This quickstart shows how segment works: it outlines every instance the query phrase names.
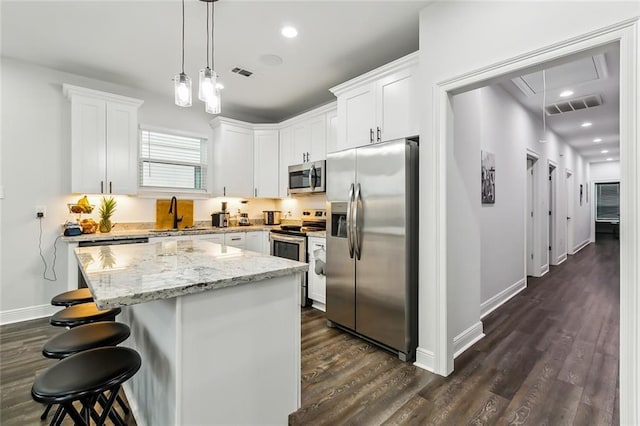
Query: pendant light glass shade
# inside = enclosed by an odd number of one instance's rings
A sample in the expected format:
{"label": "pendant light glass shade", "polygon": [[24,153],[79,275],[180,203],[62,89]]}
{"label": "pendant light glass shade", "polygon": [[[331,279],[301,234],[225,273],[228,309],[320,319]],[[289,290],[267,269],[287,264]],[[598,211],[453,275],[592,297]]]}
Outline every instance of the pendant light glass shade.
{"label": "pendant light glass shade", "polygon": [[182,107],[190,107],[192,104],[192,85],[191,80],[186,74],[182,73],[175,76],[174,81],[174,87],[175,105]]}
{"label": "pendant light glass shade", "polygon": [[207,113],[214,114],[221,114],[221,97],[220,90],[216,87],[213,92],[213,96],[206,101],[206,105],[205,110]]}
{"label": "pendant light glass shade", "polygon": [[206,103],[210,97],[214,96],[214,92],[217,82],[216,74],[208,67],[199,71],[199,89],[198,98]]}

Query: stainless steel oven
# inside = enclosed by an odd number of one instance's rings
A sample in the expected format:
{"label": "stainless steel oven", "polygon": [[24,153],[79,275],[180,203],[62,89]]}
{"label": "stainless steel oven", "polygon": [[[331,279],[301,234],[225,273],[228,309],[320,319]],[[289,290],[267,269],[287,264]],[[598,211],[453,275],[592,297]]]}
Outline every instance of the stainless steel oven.
{"label": "stainless steel oven", "polygon": [[322,159],[321,161],[311,162],[290,166],[288,168],[288,184],[289,192],[293,194],[299,193],[300,194],[325,192],[326,170],[326,161]]}
{"label": "stainless steel oven", "polygon": [[[296,261],[307,263],[307,239],[306,235],[293,235],[287,231],[277,230],[270,231],[270,255],[285,258]],[[307,273],[301,274],[301,306],[307,306],[308,302]]]}

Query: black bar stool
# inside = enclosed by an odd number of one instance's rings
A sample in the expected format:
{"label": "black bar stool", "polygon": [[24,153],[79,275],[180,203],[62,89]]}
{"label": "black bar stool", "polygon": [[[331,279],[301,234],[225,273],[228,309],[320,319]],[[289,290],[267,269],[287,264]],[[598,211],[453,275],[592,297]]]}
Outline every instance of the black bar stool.
{"label": "black bar stool", "polygon": [[73,290],[62,293],[52,298],[51,304],[55,306],[63,306],[67,307],[82,303],[86,303],[94,301],[89,289],[87,288],[80,288],[82,289]]}
{"label": "black bar stool", "polygon": [[[138,353],[132,349],[121,347],[105,347],[85,351],[69,356],[48,369],[36,379],[32,387],[32,397],[35,401],[47,404],[60,404],[63,408],[62,417],[52,419],[52,426],[56,421],[61,422],[63,417],[68,413],[76,425],[89,425],[92,418],[97,425],[103,425],[108,416],[117,424],[125,423],[112,408],[121,385],[138,371],[141,365],[141,359]],[[106,398],[102,405],[102,414],[98,413],[95,409],[95,405],[101,398]],[[79,400],[83,407],[80,413],[72,404]],[[104,397],[108,391],[108,397]]]}
{"label": "black bar stool", "polygon": [[[126,340],[130,335],[130,328],[124,324],[110,321],[108,322],[99,322],[81,325],[67,331],[51,338],[45,344],[42,351],[43,355],[48,358],[59,359],[63,359],[76,353],[96,348],[110,346],[115,346]],[[128,415],[128,408],[118,395],[117,400],[125,414]],[[45,420],[52,406],[48,405],[41,416],[41,420]],[[52,422],[55,423],[55,419],[62,413],[60,407],[55,414]]]}
{"label": "black bar stool", "polygon": [[105,321],[115,321],[115,317],[121,312],[121,308],[115,308],[103,310],[98,309],[96,304],[92,302],[88,303],[83,303],[74,305],[57,312],[50,318],[50,324],[56,326],[67,327],[72,328],[77,326],[94,322]]}

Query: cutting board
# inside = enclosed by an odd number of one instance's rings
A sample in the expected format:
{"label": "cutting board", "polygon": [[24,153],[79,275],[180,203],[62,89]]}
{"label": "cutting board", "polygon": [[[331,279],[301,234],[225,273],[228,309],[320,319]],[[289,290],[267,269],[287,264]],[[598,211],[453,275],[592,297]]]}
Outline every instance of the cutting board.
{"label": "cutting board", "polygon": [[[156,202],[156,229],[171,229],[173,226],[173,214],[169,214],[170,200],[168,199],[158,199]],[[193,227],[194,223],[194,200],[178,200],[177,202],[178,218],[182,217],[182,221],[178,223],[178,228]]]}

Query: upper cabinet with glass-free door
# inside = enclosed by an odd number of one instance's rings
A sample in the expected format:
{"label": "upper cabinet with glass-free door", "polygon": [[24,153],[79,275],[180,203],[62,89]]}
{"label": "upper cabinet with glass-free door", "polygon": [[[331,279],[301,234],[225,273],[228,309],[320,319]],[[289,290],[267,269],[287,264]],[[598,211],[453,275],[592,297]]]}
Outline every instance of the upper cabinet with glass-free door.
{"label": "upper cabinet with glass-free door", "polygon": [[71,101],[71,192],[76,193],[111,194],[137,194],[138,161],[138,110],[144,101],[67,84],[63,84],[63,91]]}
{"label": "upper cabinet with glass-free door", "polygon": [[212,156],[213,196],[242,197],[254,197],[255,192],[254,179],[254,130],[252,124],[222,117],[215,117],[210,123],[213,130],[213,152]]}
{"label": "upper cabinet with glass-free door", "polygon": [[328,146],[328,152],[332,152],[407,137],[417,136],[419,132],[417,76],[419,55],[415,52],[377,69],[330,89],[337,96],[337,143]]}

